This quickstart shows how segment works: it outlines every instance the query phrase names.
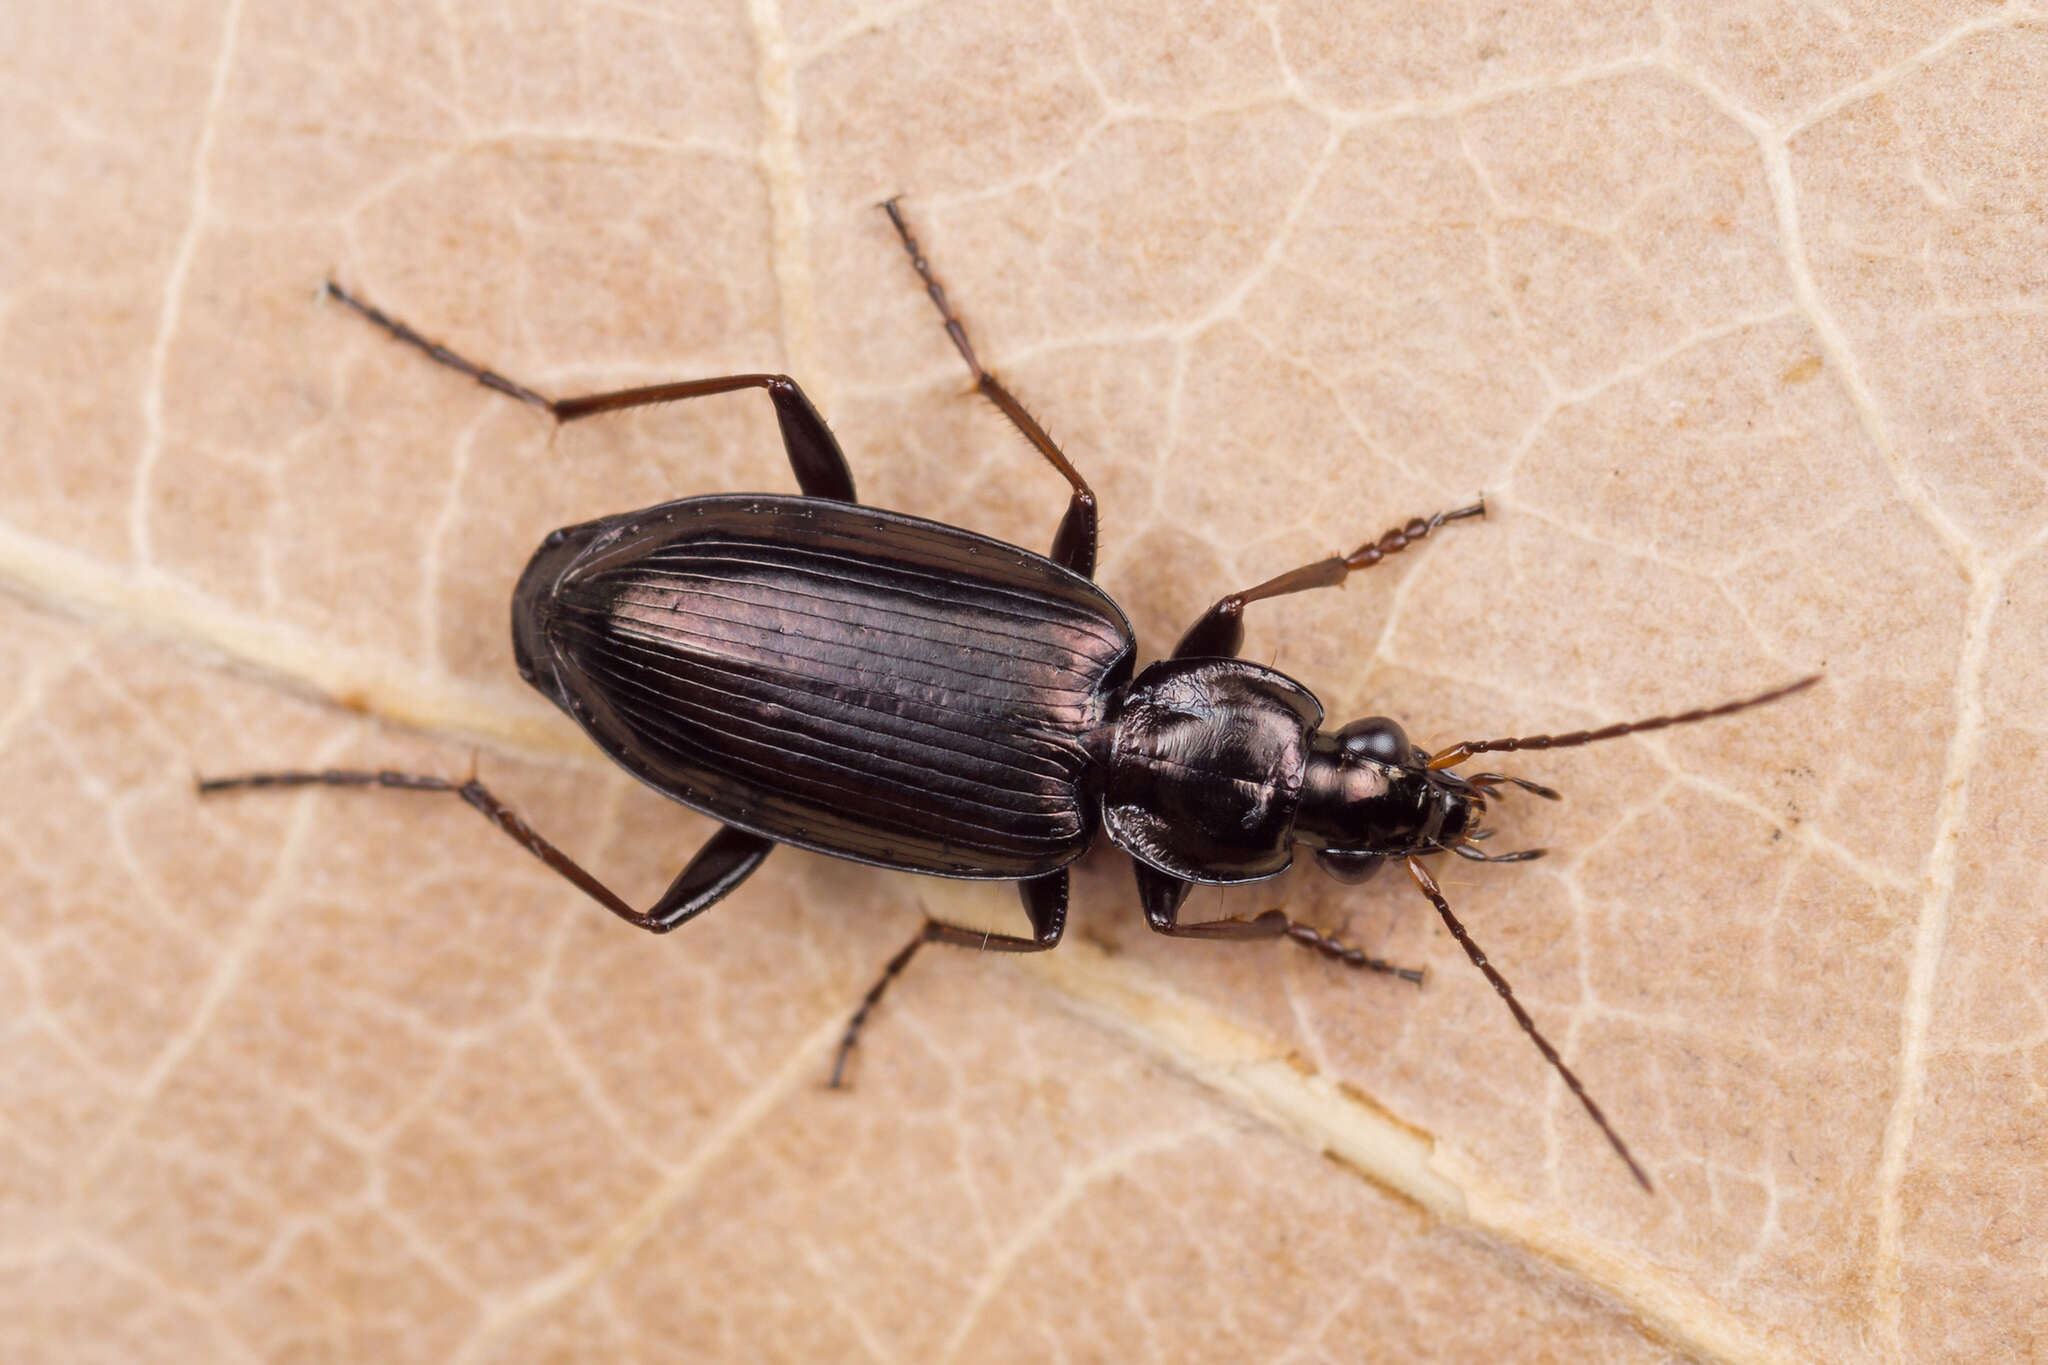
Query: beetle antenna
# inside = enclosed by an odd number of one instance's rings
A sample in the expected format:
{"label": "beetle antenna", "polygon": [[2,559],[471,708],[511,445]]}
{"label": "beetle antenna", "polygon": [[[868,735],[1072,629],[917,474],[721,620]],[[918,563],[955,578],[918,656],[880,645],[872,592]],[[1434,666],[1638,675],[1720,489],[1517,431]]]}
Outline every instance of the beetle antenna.
{"label": "beetle antenna", "polygon": [[1514,737],[1462,742],[1434,755],[1427,766],[1433,771],[1453,767],[1480,753],[1574,747],[1629,735],[1731,715],[1797,693],[1819,682],[1823,675],[1817,673],[1787,685],[1751,697],[1711,707],[1567,734]]}
{"label": "beetle antenna", "polygon": [[1511,986],[1492,965],[1452,911],[1432,875],[1412,854],[1403,860],[1418,889],[1431,901],[1452,935],[1498,993],[1517,1022],[1580,1102],[1639,1184],[1647,1192],[1653,1192],[1652,1182],[1584,1087],[1546,1038],[1539,1032],[1529,1014],[1514,996]]}

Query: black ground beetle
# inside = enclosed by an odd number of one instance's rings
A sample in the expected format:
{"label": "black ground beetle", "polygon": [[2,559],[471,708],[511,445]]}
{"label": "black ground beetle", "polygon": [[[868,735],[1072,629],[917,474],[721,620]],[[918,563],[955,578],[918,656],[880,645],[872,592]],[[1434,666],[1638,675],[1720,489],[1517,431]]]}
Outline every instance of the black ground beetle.
{"label": "black ground beetle", "polygon": [[567,880],[633,926],[665,934],[737,888],[779,842],[878,866],[949,877],[1018,881],[1031,936],[998,935],[931,919],[888,963],[849,1021],[830,1076],[836,1087],[861,1028],[887,988],[926,942],[1009,952],[1048,951],[1062,938],[1070,867],[1103,831],[1133,859],[1142,911],[1157,933],[1203,939],[1289,938],[1346,965],[1422,980],[1272,909],[1253,917],[1180,922],[1190,885],[1253,882],[1282,873],[1300,844],[1337,880],[1357,883],[1396,858],[1644,1188],[1648,1176],[1450,909],[1422,858],[1446,852],[1481,862],[1525,861],[1544,850],[1485,854],[1487,799],[1505,785],[1555,800],[1555,791],[1514,776],[1449,771],[1479,753],[1572,746],[1739,712],[1809,687],[1818,675],[1737,702],[1590,731],[1460,743],[1430,755],[1385,716],[1323,731],[1321,704],[1297,681],[1237,657],[1247,603],[1337,584],[1455,521],[1483,515],[1483,503],[1411,521],[1346,555],[1317,561],[1215,602],[1166,657],[1134,675],[1135,637],[1121,609],[1094,584],[1098,509],[1090,487],[1039,424],[982,364],[894,201],[882,205],[976,384],[1072,487],[1049,558],[951,526],[858,504],[845,456],[800,387],[784,374],[744,374],[554,400],[464,359],[329,282],[326,293],[403,343],[559,421],[757,387],[769,394],[801,496],[713,495],[685,499],[552,531],[530,561],[512,598],[513,651],[522,676],[577,721],[609,756],[653,789],[722,823],[651,909],[637,911],[526,824],[478,781],[382,771],[282,771],[200,780],[200,792],[317,785],[455,793]]}

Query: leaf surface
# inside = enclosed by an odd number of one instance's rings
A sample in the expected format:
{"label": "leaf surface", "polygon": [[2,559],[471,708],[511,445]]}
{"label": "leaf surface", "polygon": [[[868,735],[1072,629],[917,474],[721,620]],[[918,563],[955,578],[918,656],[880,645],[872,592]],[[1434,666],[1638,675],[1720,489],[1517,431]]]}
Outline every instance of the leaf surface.
{"label": "leaf surface", "polygon": [[[2048,334],[2048,26],[2032,7],[1524,4],[1499,13],[1401,6],[1067,5],[312,6],[193,2],[130,12],[43,9],[11,25],[0,92],[0,879],[0,1355],[9,1360],[1909,1361],[2034,1359],[2043,1346],[2048,937],[2042,676],[2048,612]],[[1422,743],[1573,728],[1716,702],[1824,669],[1822,688],[1737,720],[1499,764],[1566,791],[1561,806],[1508,798],[1500,839],[1555,850],[1534,866],[1440,869],[1451,901],[1657,1179],[1643,1196],[1410,887],[1288,880],[1196,896],[1190,912],[1250,914],[1274,904],[1430,976],[1419,992],[1279,946],[1165,942],[1145,932],[1120,855],[1085,865],[1066,944],[1042,960],[927,954],[877,1012],[846,1094],[821,1088],[845,1016],[923,913],[1017,923],[1008,889],[909,878],[782,850],[730,901],[670,939],[629,932],[447,797],[343,792],[196,799],[193,774],[338,764],[482,775],[536,826],[637,904],[651,902],[712,827],[616,773],[512,671],[504,604],[530,550],[551,527],[699,491],[793,488],[765,401],[742,394],[566,428],[429,364],[316,295],[329,274],[441,341],[552,395],[767,368],[796,375],[836,428],[867,500],[1044,548],[1065,490],[970,387],[875,203],[897,193],[980,349],[1063,443],[1103,500],[1103,581],[1156,653],[1214,598],[1483,492],[1490,508],[1344,588],[1254,607],[1246,653],[1306,680],[1336,718],[1391,713]]]}

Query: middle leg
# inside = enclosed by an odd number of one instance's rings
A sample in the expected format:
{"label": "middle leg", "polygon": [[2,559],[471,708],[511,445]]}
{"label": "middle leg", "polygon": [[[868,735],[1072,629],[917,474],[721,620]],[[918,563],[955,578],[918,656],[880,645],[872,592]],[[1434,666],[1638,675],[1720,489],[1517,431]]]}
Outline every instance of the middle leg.
{"label": "middle leg", "polygon": [[868,1018],[889,987],[926,943],[943,943],[977,950],[1007,952],[1040,952],[1054,949],[1062,937],[1068,905],[1069,877],[1064,869],[1017,884],[1033,932],[1030,937],[992,933],[929,918],[914,937],[888,961],[849,1021],[841,1041],[828,1085],[832,1088],[840,1088],[848,1059]]}
{"label": "middle leg", "polygon": [[882,205],[943,320],[945,330],[973,374],[979,391],[999,408],[1044,458],[1069,482],[1072,491],[1069,506],[1056,533],[1049,557],[1084,577],[1092,578],[1097,556],[1098,520],[1096,495],[1046,431],[996,377],[981,365],[961,323],[902,216],[897,200],[892,198]]}

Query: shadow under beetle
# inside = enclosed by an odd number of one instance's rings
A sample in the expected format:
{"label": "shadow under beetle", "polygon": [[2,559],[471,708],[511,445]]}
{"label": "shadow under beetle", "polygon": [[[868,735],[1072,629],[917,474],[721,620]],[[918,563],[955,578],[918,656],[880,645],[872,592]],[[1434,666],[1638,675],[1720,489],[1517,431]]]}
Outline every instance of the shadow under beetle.
{"label": "shadow under beetle", "polygon": [[752,874],[778,842],[879,866],[950,877],[1017,880],[1032,934],[1003,936],[930,919],[888,962],[848,1023],[830,1076],[837,1087],[860,1030],[888,987],[926,942],[1019,953],[1053,949],[1066,923],[1069,868],[1103,832],[1133,859],[1141,907],[1152,930],[1176,937],[1237,940],[1287,937],[1345,965],[1421,980],[1282,913],[1184,923],[1178,917],[1192,885],[1256,882],[1286,870],[1299,844],[1336,880],[1357,883],[1396,858],[1644,1189],[1650,1179],[1449,907],[1422,858],[1446,852],[1480,862],[1526,861],[1544,850],[1484,853],[1487,801],[1504,786],[1556,800],[1557,792],[1515,776],[1449,771],[1479,753],[1567,747],[1735,713],[1810,687],[1818,675],[1737,702],[1583,732],[1458,743],[1431,756],[1383,716],[1324,731],[1321,704],[1296,680],[1237,657],[1247,603],[1340,583],[1455,521],[1483,515],[1483,503],[1413,520],[1344,556],[1317,561],[1216,601],[1162,659],[1133,676],[1135,637],[1121,609],[1093,583],[1098,517],[1093,491],[1046,432],[981,362],[893,200],[882,206],[978,387],[1072,487],[1048,557],[936,522],[860,505],[844,454],[798,385],[784,374],[740,374],[553,401],[442,347],[330,282],[325,292],[387,333],[486,386],[566,420],[756,387],[768,392],[802,496],[718,495],[689,498],[552,531],[531,559],[512,598],[513,648],[521,675],[579,723],[609,756],[653,789],[722,823],[651,908],[637,911],[526,824],[480,782],[384,771],[280,771],[201,780],[200,792],[317,785],[455,793],[563,877],[630,924],[664,934],[706,910]]}

